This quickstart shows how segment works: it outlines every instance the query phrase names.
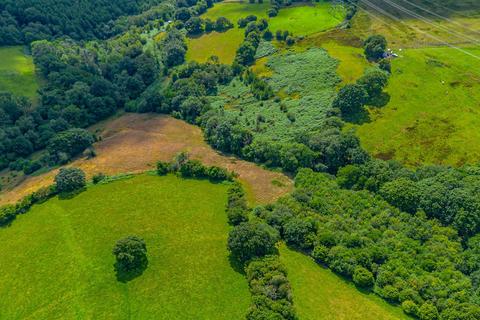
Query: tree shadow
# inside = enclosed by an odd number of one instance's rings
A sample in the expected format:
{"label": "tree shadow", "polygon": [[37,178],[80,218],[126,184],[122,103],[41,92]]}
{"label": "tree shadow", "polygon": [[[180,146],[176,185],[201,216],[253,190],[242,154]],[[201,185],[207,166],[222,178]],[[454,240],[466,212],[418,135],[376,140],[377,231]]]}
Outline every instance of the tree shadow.
{"label": "tree shadow", "polygon": [[59,199],[64,200],[66,200],[71,199],[75,197],[79,194],[87,190],[87,189],[88,188],[84,187],[80,189],[79,189],[69,192],[65,192],[59,193]]}
{"label": "tree shadow", "polygon": [[146,259],[139,267],[133,270],[125,270],[117,262],[114,264],[114,268],[116,275],[117,281],[124,283],[126,283],[142,275],[145,270],[147,269],[148,265],[148,260]]}
{"label": "tree shadow", "polygon": [[246,275],[245,270],[245,265],[235,257],[231,254],[229,254],[229,257],[228,257],[230,265],[234,271],[241,274],[245,276]]}

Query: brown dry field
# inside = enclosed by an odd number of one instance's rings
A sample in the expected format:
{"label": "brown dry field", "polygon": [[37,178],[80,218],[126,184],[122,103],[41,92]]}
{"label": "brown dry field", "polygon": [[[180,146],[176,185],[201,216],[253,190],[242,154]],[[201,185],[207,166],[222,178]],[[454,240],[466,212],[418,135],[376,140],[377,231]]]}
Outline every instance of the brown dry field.
{"label": "brown dry field", "polygon": [[[249,200],[253,204],[264,204],[273,201],[290,191],[293,186],[293,181],[283,174],[267,170],[250,162],[244,161],[232,156],[226,156],[218,153],[205,143],[201,129],[185,122],[166,116],[151,114],[125,114],[98,125],[91,129],[103,139],[95,144],[97,156],[91,159],[78,159],[68,165],[83,169],[89,177],[101,172],[111,176],[122,173],[137,173],[153,169],[157,160],[169,161],[178,153],[184,151],[188,152],[191,158],[201,160],[204,164],[221,166],[238,174],[247,191]],[[37,176],[25,177],[15,186],[0,193],[0,204],[11,203],[18,201],[24,196],[42,187],[52,184],[58,169]]]}

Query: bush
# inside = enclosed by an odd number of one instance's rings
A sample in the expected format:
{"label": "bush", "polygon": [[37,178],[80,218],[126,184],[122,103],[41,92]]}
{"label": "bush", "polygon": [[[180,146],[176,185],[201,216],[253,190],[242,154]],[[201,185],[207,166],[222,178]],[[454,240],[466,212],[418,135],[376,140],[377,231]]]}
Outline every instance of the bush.
{"label": "bush", "polygon": [[367,58],[367,59],[372,60],[377,60],[382,58],[386,50],[387,46],[387,40],[381,35],[374,35],[369,37],[365,40],[364,47],[364,51]]}
{"label": "bush", "polygon": [[55,178],[55,182],[58,193],[67,193],[75,191],[84,188],[86,185],[85,173],[81,169],[77,168],[61,168],[59,172]]}
{"label": "bush", "polygon": [[161,175],[166,175],[170,170],[171,164],[167,162],[158,161],[156,167],[156,171],[158,175],[163,176]]}
{"label": "bush", "polygon": [[182,177],[202,178],[206,177],[206,169],[200,161],[196,160],[188,160],[180,166],[179,171]]}
{"label": "bush", "polygon": [[95,174],[92,178],[92,182],[95,184],[98,184],[99,183],[105,179],[106,179],[107,176],[106,175],[102,173],[97,173],[99,174]]}
{"label": "bush", "polygon": [[16,213],[15,206],[11,205],[8,205],[0,207],[0,226],[5,226],[9,224],[15,219],[16,215]]}
{"label": "bush", "polygon": [[422,320],[435,320],[439,319],[439,314],[437,309],[433,304],[429,303],[425,303],[419,308],[418,315],[419,319]]}
{"label": "bush", "polygon": [[147,249],[144,240],[136,236],[129,236],[124,238],[117,241],[113,249],[113,253],[116,259],[116,267],[119,271],[126,272],[132,272],[142,268],[147,264]]}
{"label": "bush", "polygon": [[228,239],[228,248],[233,256],[240,262],[244,263],[254,258],[266,256],[265,255],[274,253],[276,249],[275,245],[279,238],[278,232],[273,228],[264,223],[252,222],[244,222],[237,226],[236,226],[230,231]]}
{"label": "bush", "polygon": [[370,288],[372,287],[374,283],[374,279],[373,275],[370,271],[365,268],[361,267],[356,267],[354,271],[353,278],[354,283],[358,286],[364,288]]}
{"label": "bush", "polygon": [[230,187],[228,191],[228,195],[227,206],[226,211],[229,223],[233,225],[237,225],[248,220],[248,211],[247,203],[245,197],[245,193],[240,183],[236,182]]}
{"label": "bush", "polygon": [[312,222],[304,219],[298,218],[293,218],[285,224],[283,229],[284,237],[287,243],[301,249],[309,249],[313,247],[313,238],[315,234],[316,228]]}
{"label": "bush", "polygon": [[367,100],[368,94],[362,85],[354,84],[347,84],[339,90],[337,96],[333,102],[333,107],[341,110],[343,116],[352,115],[357,113],[360,111]]}
{"label": "bush", "polygon": [[403,302],[401,306],[402,306],[403,311],[408,315],[414,316],[414,317],[418,316],[418,313],[419,309],[416,303],[410,300],[407,300]]}

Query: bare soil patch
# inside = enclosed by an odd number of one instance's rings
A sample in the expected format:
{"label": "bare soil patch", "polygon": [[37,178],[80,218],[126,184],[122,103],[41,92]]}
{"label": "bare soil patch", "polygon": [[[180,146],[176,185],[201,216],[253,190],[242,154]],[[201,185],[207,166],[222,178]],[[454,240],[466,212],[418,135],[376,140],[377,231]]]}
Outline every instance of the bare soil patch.
{"label": "bare soil patch", "polygon": [[[208,165],[217,165],[238,173],[240,180],[244,183],[249,196],[250,202],[261,204],[271,202],[290,191],[293,186],[293,181],[282,173],[270,171],[252,163],[244,161],[232,156],[226,156],[212,149],[204,140],[201,129],[185,122],[171,117],[153,114],[126,114],[91,128],[102,139],[94,145],[98,155],[91,159],[80,158],[68,165],[78,167],[84,170],[88,177],[101,172],[110,175],[125,173],[136,173],[154,168],[157,160],[170,161],[178,152],[187,151],[193,159],[197,159]],[[25,177],[15,186],[2,192],[0,196],[0,204],[11,203],[19,200],[24,196],[44,186],[51,184],[58,169],[37,176]]]}

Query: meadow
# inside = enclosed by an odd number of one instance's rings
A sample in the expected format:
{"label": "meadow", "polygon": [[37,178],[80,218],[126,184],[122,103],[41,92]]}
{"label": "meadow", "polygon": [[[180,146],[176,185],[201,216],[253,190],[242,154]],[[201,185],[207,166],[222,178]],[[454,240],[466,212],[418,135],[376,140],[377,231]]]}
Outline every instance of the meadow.
{"label": "meadow", "polygon": [[268,18],[266,13],[271,4],[265,2],[261,4],[251,4],[247,2],[222,2],[216,4],[201,17],[214,20],[222,16],[227,18],[236,26],[225,33],[211,32],[198,37],[188,38],[188,44],[189,48],[187,54],[187,60],[192,60],[203,62],[213,55],[217,55],[222,63],[230,63],[234,60],[236,51],[244,37],[244,30],[237,27],[237,21],[249,15],[255,15],[259,18],[267,18],[269,24],[269,29],[274,33],[278,30],[287,30],[295,36],[304,36],[316,33],[330,29],[341,23],[345,16],[344,10],[340,7],[335,7],[327,2],[323,2],[312,4],[300,3],[290,7],[281,8],[278,15],[272,18]]}
{"label": "meadow", "polygon": [[[240,319],[244,317],[249,305],[250,296],[245,278],[231,268],[225,243],[229,229],[225,212],[227,184],[211,184],[207,181],[181,179],[172,175],[164,177],[141,175],[132,178],[90,187],[84,192],[69,200],[53,199],[35,207],[26,214],[18,217],[10,227],[0,229],[0,263],[2,270],[0,277],[0,318],[5,319],[215,319]],[[143,274],[128,282],[119,282],[115,277],[112,249],[117,239],[132,234],[143,237],[147,244],[149,264]]]}
{"label": "meadow", "polygon": [[[325,50],[316,48],[298,52],[285,52],[264,58],[262,66],[257,65],[256,70],[266,77],[267,81],[276,93],[283,98],[281,104],[273,99],[265,101],[259,101],[250,93],[250,89],[240,81],[236,80],[229,85],[220,88],[218,96],[212,98],[212,107],[227,109],[225,115],[234,119],[246,127],[250,127],[257,138],[279,141],[291,140],[305,132],[317,129],[322,125],[335,93],[335,88],[341,79],[336,75],[337,61],[331,58]],[[289,118],[287,114],[293,114],[295,119]],[[261,117],[263,121],[257,121]]]}
{"label": "meadow", "polygon": [[15,46],[11,47],[0,47],[0,91],[7,91],[20,96],[25,96],[31,98],[35,98],[37,94],[37,90],[39,86],[39,80],[36,75],[32,57],[25,54],[23,46]]}
{"label": "meadow", "polygon": [[[357,132],[361,140],[362,146],[374,156],[385,159],[395,159],[411,166],[423,164],[442,164],[459,166],[465,163],[476,163],[480,158],[480,147],[477,142],[480,138],[478,128],[480,124],[480,72],[480,61],[452,48],[424,48],[404,50],[399,58],[392,60],[392,75],[386,90],[390,96],[390,101],[384,108],[370,108],[370,121],[359,126]],[[471,48],[467,51],[480,57],[480,48]]]}
{"label": "meadow", "polygon": [[286,267],[288,274],[288,278],[292,286],[295,307],[299,318],[303,320],[341,320],[345,319],[354,320],[372,319],[383,320],[391,320],[410,319],[400,308],[390,305],[379,297],[372,293],[367,293],[359,291],[351,282],[343,279],[335,274],[330,270],[318,265],[309,257],[301,253],[292,250],[283,245],[280,248],[280,258]]}

